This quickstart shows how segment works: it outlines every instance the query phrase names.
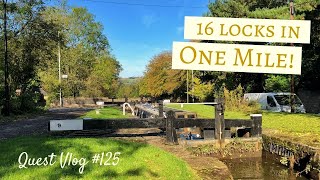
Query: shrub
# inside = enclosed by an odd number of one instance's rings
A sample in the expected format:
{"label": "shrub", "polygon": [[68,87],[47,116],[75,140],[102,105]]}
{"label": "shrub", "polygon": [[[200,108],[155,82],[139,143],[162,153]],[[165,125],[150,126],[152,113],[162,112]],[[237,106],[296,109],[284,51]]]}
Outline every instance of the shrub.
{"label": "shrub", "polygon": [[225,104],[227,110],[232,111],[239,111],[247,113],[261,113],[261,109],[259,103],[254,101],[247,102],[243,97],[244,94],[243,89],[240,84],[236,89],[232,90],[227,90],[229,89],[224,88],[224,92]]}
{"label": "shrub", "polygon": [[34,112],[38,111],[38,108],[43,104],[41,94],[37,92],[26,92],[18,96],[12,96],[11,99],[10,106],[10,110],[12,113],[17,115],[20,114]]}
{"label": "shrub", "polygon": [[267,79],[266,80],[266,91],[269,92],[289,92],[290,90],[290,79],[287,77],[283,75],[269,75],[271,76]]}

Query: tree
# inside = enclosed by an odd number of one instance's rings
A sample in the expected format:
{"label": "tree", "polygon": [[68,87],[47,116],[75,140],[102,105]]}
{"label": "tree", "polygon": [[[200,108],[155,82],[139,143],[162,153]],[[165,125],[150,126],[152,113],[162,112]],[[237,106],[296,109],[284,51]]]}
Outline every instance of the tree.
{"label": "tree", "polygon": [[[7,16],[7,32],[8,54],[9,76],[9,81],[11,96],[14,102],[12,104],[11,111],[15,112],[28,111],[36,108],[37,99],[33,96],[38,96],[36,92],[36,88],[38,85],[38,78],[36,74],[38,65],[46,58],[53,56],[48,49],[52,49],[51,42],[55,41],[56,37],[54,33],[56,26],[52,23],[45,21],[42,16],[42,13],[45,8],[44,3],[40,0],[28,1],[18,0],[8,3],[2,0],[2,3],[6,3],[8,11]],[[18,96],[14,93],[18,88],[20,91],[20,95]],[[0,53],[1,59],[3,59],[4,54]],[[3,44],[1,42],[1,48],[3,48]],[[1,9],[2,12],[5,9]]]}
{"label": "tree", "polygon": [[285,75],[270,75],[269,78],[266,79],[266,91],[269,92],[290,92],[290,79]]}
{"label": "tree", "polygon": [[113,58],[108,56],[104,56],[106,57],[100,59],[94,66],[92,72],[89,76],[85,84],[86,89],[83,92],[83,96],[90,97],[100,97],[104,96],[115,97],[118,86],[119,78],[119,74],[121,70],[121,67],[119,63]]}
{"label": "tree", "polygon": [[317,6],[314,10],[307,12],[306,11],[305,19],[311,20],[311,40],[310,44],[304,44],[302,48],[303,48],[303,52],[302,73],[299,85],[300,89],[301,88],[312,90],[319,90],[320,88],[320,50],[319,52],[320,46],[320,1]]}
{"label": "tree", "polygon": [[43,75],[42,80],[43,87],[49,92],[51,97],[56,97],[60,85],[65,96],[69,96],[76,97],[81,96],[90,97],[113,96],[115,95],[115,90],[119,84],[118,80],[119,74],[122,69],[120,64],[110,52],[110,47],[107,38],[103,33],[103,26],[94,20],[94,16],[88,12],[86,8],[78,7],[70,8],[64,2],[58,7],[51,7],[46,10],[45,15],[47,21],[51,21],[57,24],[61,29],[55,33],[60,34],[61,56],[61,68],[62,74],[68,75],[68,79],[62,81],[61,85],[57,81],[58,77],[58,65],[55,57],[48,61],[45,68],[40,71],[39,74]]}
{"label": "tree", "polygon": [[193,86],[192,90],[189,91],[189,94],[197,98],[201,102],[202,102],[208,98],[208,96],[212,95],[213,93],[214,85],[209,82],[207,83],[202,83],[200,79],[196,77],[194,77],[193,80]]}
{"label": "tree", "polygon": [[117,93],[117,97],[120,98],[135,98],[139,97],[139,86],[141,79],[142,78],[133,77],[129,77],[131,78],[128,78],[120,80],[120,84]]}
{"label": "tree", "polygon": [[172,57],[171,52],[166,51],[154,56],[148,64],[140,85],[140,95],[146,95],[157,98],[164,96],[174,96],[176,91],[181,91],[180,87],[182,87],[186,80],[186,75],[185,71],[179,70],[175,70],[171,69],[171,65]]}

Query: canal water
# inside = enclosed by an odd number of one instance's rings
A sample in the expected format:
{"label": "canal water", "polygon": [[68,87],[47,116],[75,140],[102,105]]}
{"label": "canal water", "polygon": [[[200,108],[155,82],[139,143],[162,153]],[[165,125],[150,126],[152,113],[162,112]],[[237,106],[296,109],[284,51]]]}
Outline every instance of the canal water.
{"label": "canal water", "polygon": [[276,158],[276,156],[271,154],[267,152],[263,152],[262,157],[248,158],[238,158],[234,159],[222,160],[228,167],[234,179],[237,180],[247,179],[254,180],[304,180],[308,178],[302,177],[296,177],[296,172],[293,172],[284,166],[280,163],[280,159]]}

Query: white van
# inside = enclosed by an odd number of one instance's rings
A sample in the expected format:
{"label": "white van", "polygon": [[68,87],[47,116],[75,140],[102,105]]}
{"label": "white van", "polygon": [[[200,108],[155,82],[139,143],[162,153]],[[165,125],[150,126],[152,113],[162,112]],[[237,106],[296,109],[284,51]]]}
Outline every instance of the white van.
{"label": "white van", "polygon": [[[247,93],[245,94],[244,95],[244,99],[248,101],[256,101],[261,105],[261,109],[270,111],[275,112],[291,112],[290,98],[291,98],[292,93]],[[299,98],[296,94],[292,94],[294,95],[294,106],[295,112],[302,113],[306,113],[305,107]]]}

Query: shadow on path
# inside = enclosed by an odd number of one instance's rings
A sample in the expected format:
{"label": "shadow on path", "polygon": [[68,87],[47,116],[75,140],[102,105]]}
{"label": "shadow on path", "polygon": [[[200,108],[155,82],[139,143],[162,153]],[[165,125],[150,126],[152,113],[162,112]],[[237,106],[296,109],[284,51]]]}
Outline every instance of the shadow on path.
{"label": "shadow on path", "polygon": [[63,108],[59,109],[52,109],[48,111],[48,113],[32,118],[25,119],[21,120],[17,120],[12,122],[7,122],[3,124],[0,124],[0,140],[3,139],[14,138],[14,137],[30,135],[35,135],[46,134],[48,131],[48,124],[49,120],[58,119],[72,119],[77,118],[84,114],[86,112],[90,110],[92,110],[88,108]]}

